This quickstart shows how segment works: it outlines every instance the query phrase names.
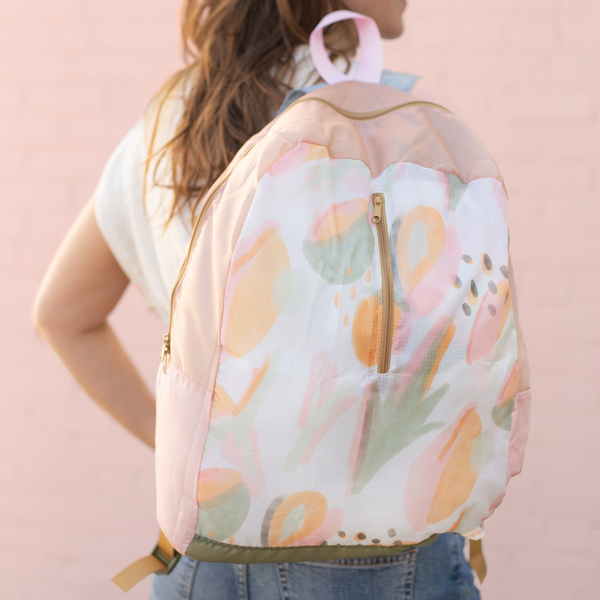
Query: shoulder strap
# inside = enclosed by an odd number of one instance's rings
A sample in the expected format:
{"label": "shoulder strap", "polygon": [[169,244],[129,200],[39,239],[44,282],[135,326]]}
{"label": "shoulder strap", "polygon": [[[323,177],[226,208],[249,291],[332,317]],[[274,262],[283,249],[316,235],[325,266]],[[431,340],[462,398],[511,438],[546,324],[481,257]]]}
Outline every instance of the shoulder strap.
{"label": "shoulder strap", "polygon": [[482,548],[482,540],[472,540],[471,538],[469,546],[469,562],[473,570],[476,574],[479,580],[480,584],[482,584],[487,574],[487,567]]}
{"label": "shoulder strap", "polygon": [[415,84],[420,77],[419,75],[415,75],[403,73],[398,73],[388,70],[383,70],[380,83],[400,90],[409,93],[413,88]]}

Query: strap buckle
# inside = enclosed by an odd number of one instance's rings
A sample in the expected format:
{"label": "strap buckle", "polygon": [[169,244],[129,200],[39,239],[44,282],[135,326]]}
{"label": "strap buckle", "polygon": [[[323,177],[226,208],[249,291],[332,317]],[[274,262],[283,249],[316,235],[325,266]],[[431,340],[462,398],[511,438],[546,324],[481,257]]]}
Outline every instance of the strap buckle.
{"label": "strap buckle", "polygon": [[155,575],[166,575],[170,574],[177,564],[181,556],[180,553],[173,549],[173,557],[171,558],[160,549],[159,543],[157,543],[152,551],[150,555],[156,558],[165,565],[165,568],[156,572]]}
{"label": "strap buckle", "polygon": [[117,574],[112,580],[121,590],[127,591],[140,581],[149,575],[154,573],[158,575],[168,575],[175,567],[180,558],[181,554],[175,550],[162,531],[160,531],[158,542],[150,554],[136,561]]}

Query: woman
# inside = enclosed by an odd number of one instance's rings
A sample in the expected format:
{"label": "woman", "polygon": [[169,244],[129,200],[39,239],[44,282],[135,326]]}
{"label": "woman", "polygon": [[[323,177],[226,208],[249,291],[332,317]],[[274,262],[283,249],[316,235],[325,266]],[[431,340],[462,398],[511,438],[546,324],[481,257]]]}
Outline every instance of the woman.
{"label": "woman", "polygon": [[[397,38],[403,31],[404,0],[346,0],[217,0],[185,0],[182,13],[182,33],[188,64],[167,83],[109,160],[95,194],[67,235],[41,286],[34,310],[34,324],[89,395],[138,438],[154,448],[155,402],[106,320],[130,282],[137,283],[158,316],[166,323],[169,315],[169,297],[191,233],[191,225],[204,195],[244,142],[272,119],[288,90],[317,82],[306,44],[311,31],[325,14],[343,7],[374,18],[384,38]],[[155,577],[152,599],[205,598],[349,598],[416,598],[479,598],[471,573],[462,553],[463,538],[448,533],[431,545],[386,558],[286,564],[242,565],[199,563],[184,556],[169,577]],[[352,58],[358,42],[347,22],[332,26],[325,39],[339,66],[351,72],[355,65]],[[435,100],[424,83],[418,81],[412,93]]]}

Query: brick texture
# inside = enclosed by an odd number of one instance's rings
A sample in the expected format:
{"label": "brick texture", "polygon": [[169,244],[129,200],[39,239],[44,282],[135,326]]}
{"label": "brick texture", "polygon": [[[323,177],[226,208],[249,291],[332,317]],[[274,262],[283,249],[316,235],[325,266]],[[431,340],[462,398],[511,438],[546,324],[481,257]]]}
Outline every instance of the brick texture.
{"label": "brick texture", "polygon": [[[589,600],[598,596],[600,471],[600,377],[596,366],[600,357],[600,321],[594,300],[600,278],[598,219],[600,215],[600,146],[595,142],[599,132],[600,81],[597,66],[600,54],[597,32],[600,21],[598,3],[583,1],[497,2],[471,0],[449,3],[422,1],[407,11],[407,35],[387,44],[387,66],[421,74],[442,85],[461,117],[479,133],[499,163],[508,187],[512,253],[519,287],[520,308],[531,361],[533,394],[532,425],[523,473],[510,483],[505,501],[486,525],[485,549],[490,573],[482,589],[486,600],[541,598]],[[429,40],[430,23],[437,32],[440,17],[453,34],[450,41],[445,33],[433,52]]]}
{"label": "brick texture", "polygon": [[[109,600],[123,597],[107,578],[152,547],[155,535],[153,455],[84,396],[47,346],[34,335],[30,323],[30,307],[41,276],[69,226],[91,194],[109,154],[142,113],[149,98],[180,64],[176,0],[68,0],[15,2],[0,0],[0,203],[0,275],[2,279],[0,335],[0,382],[4,413],[0,423],[0,597],[15,600]],[[486,600],[593,600],[600,590],[600,371],[600,323],[597,306],[600,276],[600,144],[600,81],[598,77],[600,4],[593,0],[421,0],[408,6],[405,35],[385,46],[387,67],[423,75],[445,91],[461,117],[481,135],[503,169],[510,196],[511,245],[519,288],[520,308],[531,360],[533,391],[533,424],[523,473],[510,484],[506,499],[485,528],[489,576],[483,587]],[[164,327],[154,318],[135,289],[131,289],[111,317],[120,338],[151,386]],[[127,595],[132,600],[148,598],[149,582],[144,582]]]}

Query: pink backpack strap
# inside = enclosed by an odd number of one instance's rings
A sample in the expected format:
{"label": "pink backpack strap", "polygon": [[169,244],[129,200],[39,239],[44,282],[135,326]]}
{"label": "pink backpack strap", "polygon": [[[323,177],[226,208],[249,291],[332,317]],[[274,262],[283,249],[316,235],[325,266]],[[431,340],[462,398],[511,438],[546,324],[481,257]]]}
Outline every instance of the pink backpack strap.
{"label": "pink backpack strap", "polygon": [[346,10],[340,10],[327,14],[314,29],[310,37],[310,47],[313,61],[318,72],[325,82],[329,84],[352,80],[347,75],[341,72],[331,63],[324,44],[323,35],[323,29],[333,23],[348,19],[353,19],[357,27],[361,51],[361,58],[356,71],[355,80],[370,83],[379,83],[381,78],[383,59],[381,38],[379,30],[374,20],[367,16]]}

